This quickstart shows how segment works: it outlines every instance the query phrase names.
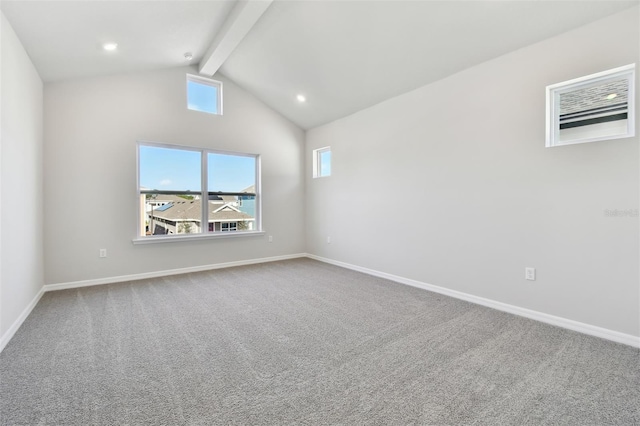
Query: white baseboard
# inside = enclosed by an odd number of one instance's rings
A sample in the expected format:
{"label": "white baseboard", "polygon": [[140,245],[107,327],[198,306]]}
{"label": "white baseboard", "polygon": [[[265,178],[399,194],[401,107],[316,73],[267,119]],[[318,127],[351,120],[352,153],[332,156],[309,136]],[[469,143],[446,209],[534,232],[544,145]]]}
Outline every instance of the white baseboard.
{"label": "white baseboard", "polygon": [[0,338],[0,353],[2,351],[37,304],[44,292],[129,281],[217,269],[277,261],[305,257],[386,279],[403,284],[442,294],[473,303],[575,331],[635,347],[640,348],[640,337],[635,336],[587,324],[508,304],[437,286],[406,278],[310,254],[300,253],[295,254],[191,267],[89,280],[44,285],[38,293],[12,325]]}
{"label": "white baseboard", "polygon": [[195,272],[246,265],[270,262],[297,258],[306,257],[305,253],[286,255],[230,262],[167,270],[97,279],[44,285],[38,293],[6,332],[0,338],[0,353],[2,351],[29,315],[40,299],[45,292],[90,286],[130,281],[166,276]]}
{"label": "white baseboard", "polygon": [[305,253],[294,254],[270,257],[221,263],[182,268],[119,276],[79,281],[44,285],[44,292],[99,285],[131,281],[152,278],[204,271],[239,266],[271,262],[306,257]]}
{"label": "white baseboard", "polygon": [[358,266],[310,254],[306,254],[308,258],[331,264],[389,280],[449,296],[476,304],[535,320],[545,323],[620,343],[634,347],[640,348],[640,337],[635,336],[572,320],[524,308],[488,299],[430,284]]}
{"label": "white baseboard", "polygon": [[0,337],[0,352],[2,352],[11,339],[15,334],[22,324],[26,319],[37,304],[40,299],[44,293],[44,289],[42,287],[32,300],[13,323],[9,329]]}

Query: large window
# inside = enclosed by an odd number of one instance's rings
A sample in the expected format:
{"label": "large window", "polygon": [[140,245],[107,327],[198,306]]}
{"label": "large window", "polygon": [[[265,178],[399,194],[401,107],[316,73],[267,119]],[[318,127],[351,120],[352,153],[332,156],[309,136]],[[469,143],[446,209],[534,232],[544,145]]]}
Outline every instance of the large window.
{"label": "large window", "polygon": [[174,236],[189,237],[239,234],[260,231],[259,174],[259,155],[224,152],[203,149],[141,142],[138,146],[138,192],[139,202],[138,225],[138,240],[162,240]]}

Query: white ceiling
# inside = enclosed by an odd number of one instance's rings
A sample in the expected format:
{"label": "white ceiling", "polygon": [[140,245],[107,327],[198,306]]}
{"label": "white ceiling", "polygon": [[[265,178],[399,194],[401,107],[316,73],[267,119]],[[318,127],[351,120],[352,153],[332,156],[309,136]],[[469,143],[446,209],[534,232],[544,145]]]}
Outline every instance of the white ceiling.
{"label": "white ceiling", "polygon": [[[640,3],[639,1],[541,1],[426,1],[285,1],[275,0],[222,65],[220,72],[305,129],[329,122],[503,54],[577,27]],[[14,1],[2,0],[0,6],[23,43],[45,82],[88,76],[185,65],[184,52],[191,51],[198,62],[221,30],[237,1],[98,1]],[[118,51],[110,54],[101,50],[100,43],[114,39],[119,45]],[[302,105],[295,98],[300,92],[308,98]]]}
{"label": "white ceiling", "polygon": [[[0,7],[14,29],[35,65],[42,79],[47,82],[92,76],[172,67],[190,64],[183,56],[187,51],[194,55],[193,64],[199,61],[234,5],[235,0],[217,1],[97,1],[93,0],[57,1],[1,0]],[[103,51],[102,44],[111,41],[118,42],[118,49],[115,53]]]}

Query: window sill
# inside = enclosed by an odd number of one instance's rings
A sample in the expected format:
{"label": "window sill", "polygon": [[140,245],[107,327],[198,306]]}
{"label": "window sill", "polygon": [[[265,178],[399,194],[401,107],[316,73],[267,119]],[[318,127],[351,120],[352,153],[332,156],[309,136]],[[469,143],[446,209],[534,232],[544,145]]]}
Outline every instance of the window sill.
{"label": "window sill", "polygon": [[135,238],[131,241],[134,245],[143,244],[166,243],[180,241],[191,241],[207,239],[236,238],[256,236],[265,235],[266,231],[243,231],[241,232],[209,233],[205,234],[181,235],[175,234],[171,236],[150,236],[142,238],[142,237]]}

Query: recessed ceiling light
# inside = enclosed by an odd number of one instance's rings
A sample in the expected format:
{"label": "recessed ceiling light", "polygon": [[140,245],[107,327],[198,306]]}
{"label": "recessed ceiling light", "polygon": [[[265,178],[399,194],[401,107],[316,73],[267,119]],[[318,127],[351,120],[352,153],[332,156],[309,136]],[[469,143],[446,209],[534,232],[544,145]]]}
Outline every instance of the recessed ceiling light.
{"label": "recessed ceiling light", "polygon": [[187,51],[184,55],[184,57],[187,61],[191,61],[193,58],[193,57],[192,53],[188,52]]}
{"label": "recessed ceiling light", "polygon": [[606,99],[611,100],[617,97],[617,94],[615,93],[611,93],[613,94],[609,94],[606,98]]}
{"label": "recessed ceiling light", "polygon": [[107,51],[113,51],[117,49],[118,44],[116,43],[104,43],[103,45],[103,49]]}
{"label": "recessed ceiling light", "polygon": [[304,95],[300,94],[299,93],[296,97],[297,100],[302,103],[306,101],[306,97]]}

